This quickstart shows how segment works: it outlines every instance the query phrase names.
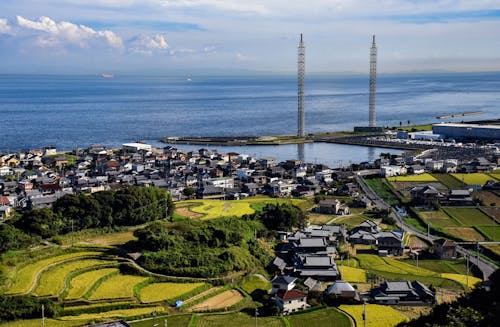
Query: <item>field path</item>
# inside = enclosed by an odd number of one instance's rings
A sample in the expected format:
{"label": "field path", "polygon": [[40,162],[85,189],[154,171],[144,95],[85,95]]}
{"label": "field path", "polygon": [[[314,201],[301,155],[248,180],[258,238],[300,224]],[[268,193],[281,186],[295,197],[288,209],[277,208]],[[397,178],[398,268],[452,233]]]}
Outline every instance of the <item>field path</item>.
{"label": "field path", "polygon": [[202,302],[195,305],[188,310],[190,311],[219,309],[229,307],[243,300],[243,296],[236,290],[229,290],[212,297],[211,297]]}

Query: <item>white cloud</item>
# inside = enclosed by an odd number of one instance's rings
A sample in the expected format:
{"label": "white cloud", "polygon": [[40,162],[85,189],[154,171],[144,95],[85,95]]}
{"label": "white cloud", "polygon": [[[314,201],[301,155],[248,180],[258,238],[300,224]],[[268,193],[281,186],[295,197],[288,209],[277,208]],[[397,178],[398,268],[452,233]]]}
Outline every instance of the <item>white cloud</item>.
{"label": "white cloud", "polygon": [[17,27],[22,32],[28,31],[37,33],[41,32],[37,37],[37,44],[44,46],[42,47],[56,46],[75,45],[81,48],[85,48],[89,47],[91,43],[98,42],[103,42],[107,46],[115,48],[119,48],[123,47],[123,43],[120,37],[108,30],[101,31],[97,31],[89,27],[82,25],[78,25],[64,21],[58,23],[50,18],[44,16],[40,17],[38,21],[33,21],[17,15]]}
{"label": "white cloud", "polygon": [[169,47],[166,39],[164,35],[160,34],[154,35],[142,35],[131,40],[129,50],[132,52],[147,55],[151,55],[155,52],[160,52],[168,49]]}
{"label": "white cloud", "polygon": [[9,34],[11,30],[11,25],[10,27],[6,19],[0,19],[0,34]]}

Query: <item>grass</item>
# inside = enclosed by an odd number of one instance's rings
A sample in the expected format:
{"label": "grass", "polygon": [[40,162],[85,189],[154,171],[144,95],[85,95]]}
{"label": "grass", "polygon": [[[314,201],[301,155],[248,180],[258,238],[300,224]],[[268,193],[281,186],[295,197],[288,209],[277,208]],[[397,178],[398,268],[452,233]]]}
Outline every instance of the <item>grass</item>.
{"label": "grass", "polygon": [[[251,327],[255,326],[255,318],[252,316],[239,312],[238,313],[226,314],[210,315],[206,315],[196,316],[196,323],[189,326],[204,327],[226,327],[230,326],[247,327],[245,326]],[[261,327],[284,327],[285,325],[282,319],[278,317],[257,317],[257,325]]]}
{"label": "grass", "polygon": [[101,278],[112,273],[118,273],[118,268],[105,268],[91,271],[83,273],[73,278],[70,282],[70,287],[67,294],[65,298],[69,300],[82,298],[83,296],[90,288],[95,283]]}
{"label": "grass", "polygon": [[[366,326],[371,327],[392,327],[397,325],[398,323],[409,320],[408,318],[391,307],[382,305],[372,304],[366,304]],[[350,314],[356,320],[357,326],[363,326],[363,320],[362,316],[363,310],[363,305],[342,305],[338,308]]]}
{"label": "grass", "polygon": [[134,295],[134,286],[139,283],[147,279],[147,277],[134,276],[128,275],[116,275],[106,280],[90,295],[89,300],[117,299],[120,298],[132,298]]}
{"label": "grass", "polygon": [[355,283],[366,283],[366,271],[363,269],[346,266],[338,266],[338,268],[341,274],[342,278],[342,280]]}
{"label": "grass", "polygon": [[[54,319],[45,319],[45,326],[56,327],[70,327],[83,326],[88,324],[90,320],[70,321],[65,321]],[[0,323],[0,326],[5,327],[20,327],[18,326],[27,327],[41,327],[41,319],[30,319],[28,320],[19,320],[8,322]]]}
{"label": "grass", "polygon": [[[336,309],[332,308],[323,309],[310,312],[294,314],[287,317],[286,318],[290,323],[292,327],[311,327],[309,326],[322,327],[332,326],[341,327],[351,327],[351,321],[348,316],[344,313]],[[332,324],[333,321],[336,324]]]}
{"label": "grass", "polygon": [[150,303],[169,300],[175,299],[182,295],[193,291],[205,285],[205,283],[178,283],[164,282],[162,283],[155,283],[149,284],[145,286],[140,289],[140,301],[144,303]]}
{"label": "grass", "polygon": [[[149,327],[153,326],[154,322],[158,323],[163,326],[182,327],[188,327],[191,319],[192,314],[186,314],[182,315],[178,315],[166,316],[144,320],[132,322],[127,322],[133,327]],[[167,321],[167,324],[164,322]]]}
{"label": "grass", "polygon": [[83,244],[88,244],[86,243],[93,244],[111,246],[116,245],[120,245],[128,242],[132,240],[138,239],[133,235],[133,231],[123,231],[125,232],[120,232],[107,234],[97,235],[93,237],[87,238],[83,241]]}
{"label": "grass", "polygon": [[[466,274],[466,264],[465,259],[458,259],[453,261],[441,260],[418,260],[419,267],[427,269],[433,271],[437,273],[449,273],[451,272],[459,274]],[[416,266],[417,262],[415,261],[417,260],[409,259],[404,261],[405,263]]]}
{"label": "grass", "polygon": [[150,306],[152,307],[147,307],[128,309],[122,309],[114,310],[98,313],[88,313],[82,314],[75,316],[65,316],[59,319],[68,321],[79,320],[87,320],[110,319],[114,319],[141,316],[150,314],[154,312],[161,313],[166,310],[161,306]]}
{"label": "grass", "polygon": [[222,217],[226,217],[231,216],[240,217],[247,214],[252,214],[261,209],[268,203],[287,203],[289,202],[302,208],[310,208],[311,206],[309,201],[302,199],[274,198],[258,197],[239,200],[228,200],[224,201],[220,200],[212,200],[208,199],[204,200],[190,200],[178,202],[181,208],[185,211],[186,209],[197,214],[201,215],[201,219],[207,220]]}
{"label": "grass", "polygon": [[347,216],[341,216],[337,218],[339,219],[335,219],[334,223],[337,224],[344,224],[350,227],[354,227],[360,224],[366,220],[368,219],[368,217],[363,215],[349,215]]}
{"label": "grass", "polygon": [[498,225],[496,226],[482,226],[476,227],[481,233],[487,236],[489,240],[497,242],[500,241],[500,226]]}
{"label": "grass", "polygon": [[470,173],[466,174],[454,173],[455,174],[450,174],[458,180],[463,182],[468,185],[484,185],[488,180],[495,179],[490,175],[482,173]]}
{"label": "grass", "polygon": [[463,187],[461,180],[455,178],[451,175],[447,174],[441,174],[435,173],[431,175],[434,177],[440,182],[450,189],[459,189]]}
{"label": "grass", "polygon": [[387,178],[388,181],[395,182],[436,182],[437,180],[435,177],[430,174],[426,173],[423,174],[413,175],[402,176],[398,176]]}
{"label": "grass", "polygon": [[484,239],[483,235],[482,235],[474,229],[469,227],[445,227],[444,230],[448,233],[465,241],[483,241]]}
{"label": "grass", "polygon": [[101,252],[78,252],[62,255],[56,256],[44,259],[27,265],[19,269],[16,273],[14,283],[10,289],[5,294],[17,294],[26,293],[31,287],[35,281],[36,275],[43,269],[50,265],[76,258],[88,256],[92,256],[101,255]]}
{"label": "grass", "polygon": [[267,282],[256,276],[250,276],[249,278],[242,283],[241,287],[246,293],[250,294],[256,290],[258,289],[268,291],[271,289],[271,284],[268,280]]}

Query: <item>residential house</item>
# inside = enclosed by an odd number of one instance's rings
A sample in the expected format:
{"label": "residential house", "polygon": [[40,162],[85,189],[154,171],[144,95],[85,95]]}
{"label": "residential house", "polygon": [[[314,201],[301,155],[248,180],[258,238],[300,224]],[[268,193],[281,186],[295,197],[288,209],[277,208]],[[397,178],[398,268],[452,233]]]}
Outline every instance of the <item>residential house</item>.
{"label": "residential house", "polygon": [[434,187],[429,185],[423,186],[418,186],[411,189],[410,193],[412,204],[427,207],[432,207],[444,198],[444,195]]}
{"label": "residential house", "polygon": [[307,296],[304,292],[294,289],[285,291],[281,290],[277,292],[275,299],[278,307],[281,314],[286,315],[298,311],[306,309],[310,306],[306,302]]}
{"label": "residential house", "polygon": [[291,290],[296,286],[295,282],[298,278],[286,275],[281,275],[274,277],[271,281],[272,286],[271,293],[274,294],[280,291],[287,291]]}
{"label": "residential house", "polygon": [[377,246],[379,253],[385,253],[395,255],[402,255],[404,246],[403,245],[403,233],[396,232],[392,231],[393,232],[381,232],[376,235],[377,242]]}
{"label": "residential house", "polygon": [[434,250],[434,254],[440,259],[446,260],[455,259],[457,256],[457,247],[456,243],[450,240],[445,239],[441,238],[442,239],[435,240],[433,246]]}
{"label": "residential house", "polygon": [[355,301],[360,301],[359,294],[357,291],[349,282],[341,280],[337,280],[331,285],[327,287],[326,292],[327,294],[332,296],[342,301],[348,301],[346,302]]}
{"label": "residential house", "polygon": [[332,256],[326,255],[304,254],[299,254],[296,259],[297,263],[295,266],[295,273],[299,275],[300,277],[305,278],[311,277],[318,280],[335,280],[340,278],[340,274]]}
{"label": "residential house", "polygon": [[327,214],[341,215],[345,215],[349,214],[349,207],[346,205],[341,204],[340,200],[334,199],[324,199],[319,202],[319,206],[318,210],[320,213]]}
{"label": "residential house", "polygon": [[431,304],[435,303],[435,293],[423,284],[417,281],[412,282],[408,281],[385,281],[378,287],[372,290],[370,294],[374,301],[379,304],[407,304],[411,305],[419,303],[422,304],[426,303]]}

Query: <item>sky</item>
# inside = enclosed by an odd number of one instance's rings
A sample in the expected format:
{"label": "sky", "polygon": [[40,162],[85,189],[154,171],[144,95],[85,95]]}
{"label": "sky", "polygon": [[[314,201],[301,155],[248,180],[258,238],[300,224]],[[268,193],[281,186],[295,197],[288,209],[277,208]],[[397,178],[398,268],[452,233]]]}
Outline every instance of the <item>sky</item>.
{"label": "sky", "polygon": [[372,35],[376,35],[378,51],[378,73],[453,71],[500,71],[500,0],[233,0],[0,0],[0,73],[145,73],[166,74],[177,72],[189,74],[206,73],[295,73],[296,69],[298,40],[303,32],[306,49],[306,71],[313,73],[368,73]]}

